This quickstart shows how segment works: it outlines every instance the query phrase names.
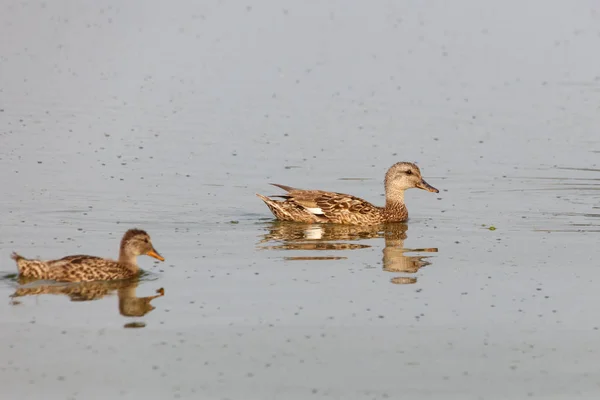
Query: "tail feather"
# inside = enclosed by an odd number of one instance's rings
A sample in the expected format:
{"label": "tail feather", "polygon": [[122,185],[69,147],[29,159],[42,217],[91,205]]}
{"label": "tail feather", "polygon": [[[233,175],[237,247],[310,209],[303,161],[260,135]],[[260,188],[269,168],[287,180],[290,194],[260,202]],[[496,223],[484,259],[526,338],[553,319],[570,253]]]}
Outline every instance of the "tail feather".
{"label": "tail feather", "polygon": [[45,262],[38,260],[31,260],[24,257],[15,252],[11,253],[11,258],[16,261],[18,270],[20,276],[25,278],[48,279],[48,266]]}
{"label": "tail feather", "polygon": [[270,198],[268,197],[257,193],[256,195],[262,200],[263,200],[268,207],[273,211],[273,208],[280,209],[282,208],[278,205],[282,202]]}
{"label": "tail feather", "polygon": [[256,196],[263,200],[264,202],[268,204],[272,201],[269,197],[256,193]]}
{"label": "tail feather", "polygon": [[286,217],[287,212],[283,209],[282,209],[280,205],[281,203],[282,202],[271,199],[270,198],[263,195],[257,193],[256,195],[262,200],[263,200],[275,217],[279,219],[287,219]]}
{"label": "tail feather", "polygon": [[25,259],[25,257],[23,257],[17,253],[16,252],[12,252],[11,257],[10,255],[11,259],[12,259],[17,262],[23,259]]}

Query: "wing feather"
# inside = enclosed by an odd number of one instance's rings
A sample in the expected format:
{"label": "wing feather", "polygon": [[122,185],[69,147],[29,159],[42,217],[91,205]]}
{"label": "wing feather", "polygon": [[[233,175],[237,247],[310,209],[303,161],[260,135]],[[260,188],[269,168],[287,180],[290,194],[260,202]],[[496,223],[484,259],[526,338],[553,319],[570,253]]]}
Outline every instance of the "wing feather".
{"label": "wing feather", "polygon": [[304,210],[307,214],[319,218],[323,222],[342,223],[365,224],[381,223],[381,209],[362,199],[351,195],[340,193],[315,190],[305,190],[293,188],[289,186],[277,184],[271,184],[288,192],[277,197],[286,199],[282,204],[289,204],[289,209]]}
{"label": "wing feather", "polygon": [[57,260],[48,261],[47,264],[52,268],[60,267],[71,264],[84,264],[88,261],[102,260],[102,258],[93,256],[85,255],[70,255],[72,256],[67,256]]}

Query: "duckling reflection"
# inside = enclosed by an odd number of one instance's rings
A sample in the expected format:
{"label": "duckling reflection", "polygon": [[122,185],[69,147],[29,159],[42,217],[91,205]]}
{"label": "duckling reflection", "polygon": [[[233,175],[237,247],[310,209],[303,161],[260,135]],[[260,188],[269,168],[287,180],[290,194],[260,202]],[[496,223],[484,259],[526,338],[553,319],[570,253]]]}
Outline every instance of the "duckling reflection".
{"label": "duckling reflection", "polygon": [[28,285],[27,280],[19,279],[18,281],[22,286],[18,287],[14,293],[10,296],[14,305],[20,304],[20,301],[16,300],[18,297],[44,295],[44,294],[55,295],[64,295],[77,302],[98,300],[111,295],[116,291],[118,295],[118,305],[120,314],[127,317],[140,317],[155,309],[151,304],[152,300],[158,297],[164,296],[164,289],[161,288],[156,291],[156,295],[144,297],[137,297],[136,292],[139,281],[138,277],[133,279],[114,281],[96,281],[73,283],[38,283],[38,281]]}
{"label": "duckling reflection", "polygon": [[[367,226],[328,224],[305,224],[289,222],[273,221],[267,227],[268,231],[258,243],[262,249],[281,250],[353,250],[373,247],[363,243],[347,243],[379,238],[384,238],[385,244],[383,251],[383,270],[389,272],[414,274],[421,268],[430,265],[429,256],[409,256],[405,253],[416,252],[437,252],[438,248],[404,249],[404,241],[407,237],[406,232],[409,226],[404,223],[398,223],[375,226]],[[305,256],[303,257],[286,257],[285,260],[323,260],[344,259],[348,257],[311,257]],[[395,277],[390,280],[395,284],[409,284],[416,283],[416,277]],[[279,242],[276,244],[266,245],[272,242]]]}
{"label": "duckling reflection", "polygon": [[129,317],[140,317],[155,309],[151,302],[155,298],[164,296],[164,288],[159,288],[156,292],[157,294],[153,296],[139,297],[136,296],[136,286],[123,287],[118,289],[119,307],[119,311],[121,315]]}

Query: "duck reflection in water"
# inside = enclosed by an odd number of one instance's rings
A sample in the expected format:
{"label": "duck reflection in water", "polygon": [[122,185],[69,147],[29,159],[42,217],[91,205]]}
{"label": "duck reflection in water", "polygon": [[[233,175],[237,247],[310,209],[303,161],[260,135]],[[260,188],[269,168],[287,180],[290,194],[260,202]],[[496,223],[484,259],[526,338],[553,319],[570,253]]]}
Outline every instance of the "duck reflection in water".
{"label": "duck reflection in water", "polygon": [[[71,301],[78,302],[98,300],[111,295],[116,291],[118,296],[118,305],[119,313],[126,317],[140,317],[155,309],[151,302],[154,298],[164,296],[164,289],[161,288],[156,291],[157,295],[142,297],[137,297],[136,292],[140,279],[136,278],[114,281],[97,281],[73,283],[53,283],[42,282],[37,280],[33,281],[21,278],[17,278],[20,285],[11,296],[13,305],[20,304],[18,297],[44,295],[64,295],[70,298]],[[126,327],[140,327],[140,323],[134,323],[132,324],[127,324]]]}
{"label": "duck reflection in water", "polygon": [[[383,251],[383,270],[394,273],[415,274],[419,269],[431,264],[428,260],[429,256],[418,255],[410,256],[405,253],[428,252],[437,252],[438,248],[426,248],[408,249],[404,248],[404,241],[407,237],[408,224],[402,223],[393,223],[377,226],[365,226],[330,224],[305,224],[292,222],[272,221],[267,226],[268,233],[264,234],[258,244],[262,249],[283,250],[310,250],[314,251],[333,250],[353,250],[373,247],[363,241],[371,239],[384,238],[385,244]],[[335,260],[348,258],[343,256],[304,256],[300,257],[285,257],[286,260]],[[393,284],[409,284],[416,283],[417,278],[413,276],[398,276],[391,279]],[[278,242],[278,244],[267,244],[273,242]],[[347,243],[360,241],[362,243]]]}

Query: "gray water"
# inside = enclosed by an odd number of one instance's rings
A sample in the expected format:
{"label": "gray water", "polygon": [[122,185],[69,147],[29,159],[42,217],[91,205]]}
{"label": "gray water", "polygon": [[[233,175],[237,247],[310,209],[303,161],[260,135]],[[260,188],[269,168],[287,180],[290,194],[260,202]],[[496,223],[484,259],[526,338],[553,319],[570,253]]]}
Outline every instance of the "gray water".
{"label": "gray water", "polygon": [[[22,286],[9,274],[0,284],[0,394],[6,399],[397,399],[597,399],[600,393],[599,269],[600,195],[600,6],[594,1],[331,2],[258,1],[146,2],[8,2],[0,4],[0,271],[5,275],[16,272],[10,252],[48,259],[81,253],[115,258],[122,233],[133,226],[148,230],[165,263],[142,256],[139,261],[147,273],[131,287]],[[255,193],[278,194],[269,182],[352,194],[383,205],[383,174],[396,161],[417,161],[425,179],[441,193],[412,190],[405,195],[411,219],[386,230],[277,223]],[[145,302],[160,288],[165,296]]]}

